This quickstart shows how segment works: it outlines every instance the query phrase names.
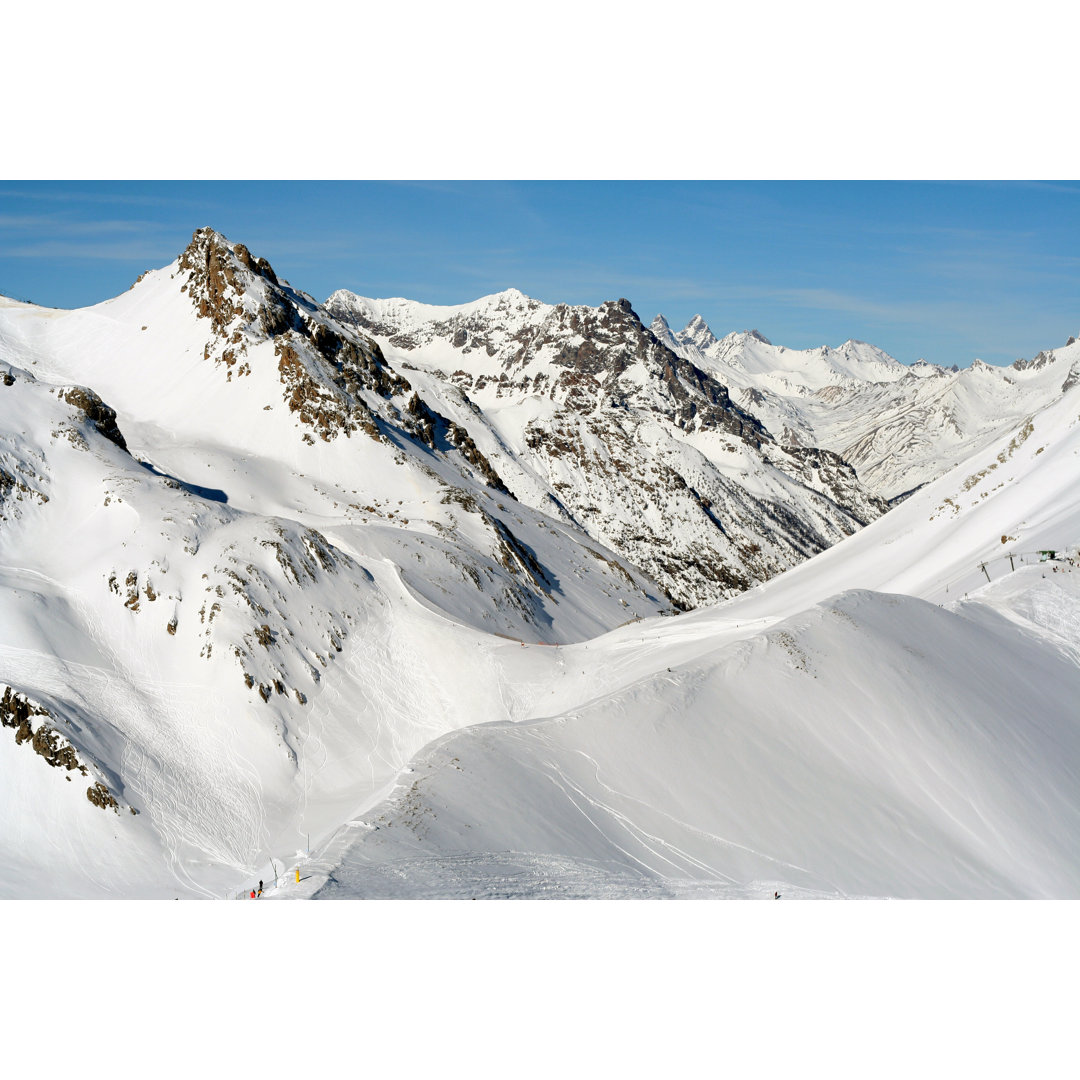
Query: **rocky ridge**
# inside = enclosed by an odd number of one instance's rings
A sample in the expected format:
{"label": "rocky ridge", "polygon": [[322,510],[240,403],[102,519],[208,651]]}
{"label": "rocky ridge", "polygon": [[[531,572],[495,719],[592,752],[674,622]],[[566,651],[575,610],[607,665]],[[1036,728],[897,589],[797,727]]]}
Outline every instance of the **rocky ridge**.
{"label": "rocky ridge", "polygon": [[511,290],[456,308],[440,308],[397,300],[368,300],[340,290],[329,298],[325,307],[339,321],[376,337],[393,367],[425,373],[444,410],[470,422],[475,437],[503,475],[526,475],[511,485],[531,505],[559,513],[648,572],[682,608],[723,600],[822,550],[883,513],[887,505],[863,489],[852,467],[834,454],[784,448],[711,372],[676,352],[642,323],[625,298],[592,307],[544,304]]}

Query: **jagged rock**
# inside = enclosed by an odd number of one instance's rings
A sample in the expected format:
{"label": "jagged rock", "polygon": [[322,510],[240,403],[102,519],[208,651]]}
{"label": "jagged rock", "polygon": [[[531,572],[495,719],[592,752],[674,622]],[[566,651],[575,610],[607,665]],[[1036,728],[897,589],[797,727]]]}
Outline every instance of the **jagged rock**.
{"label": "jagged rock", "polygon": [[104,437],[126,452],[127,444],[117,424],[117,415],[114,409],[105,404],[97,394],[85,387],[72,387],[60,392],[60,398],[79,409],[89,423]]}
{"label": "jagged rock", "polygon": [[116,800],[112,795],[106,785],[99,781],[87,789],[87,799],[93,804],[103,809],[112,809],[118,813],[118,804]]}

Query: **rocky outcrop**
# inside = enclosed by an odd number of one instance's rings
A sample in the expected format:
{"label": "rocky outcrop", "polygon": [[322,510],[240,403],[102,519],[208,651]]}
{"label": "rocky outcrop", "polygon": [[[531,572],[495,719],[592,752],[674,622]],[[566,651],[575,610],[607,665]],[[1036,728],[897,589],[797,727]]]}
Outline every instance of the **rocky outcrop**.
{"label": "rocky outcrop", "polygon": [[388,365],[378,344],[359,330],[359,320],[344,324],[309,297],[280,280],[266,259],[254,258],[243,244],[232,245],[212,228],[199,229],[177,264],[186,277],[184,287],[199,315],[210,323],[212,334],[203,355],[225,367],[227,380],[250,373],[249,346],[260,341],[272,342],[285,404],[308,431],[302,437],[311,444],[315,437],[327,443],[359,432],[377,440],[383,438],[383,426],[402,429],[431,449],[455,457],[497,491],[507,492],[506,486],[464,428],[445,417],[421,399],[407,379]]}
{"label": "rocky outcrop", "polygon": [[781,454],[785,460],[778,466],[797,478],[808,487],[826,496],[850,515],[859,526],[866,526],[888,511],[890,505],[888,501],[868,491],[859,480],[855,467],[837,453],[821,448],[790,445],[772,451],[768,456],[778,463]]}
{"label": "rocky outcrop", "polygon": [[[84,777],[88,775],[87,766],[80,761],[74,746],[55,729],[43,720],[35,725],[37,718],[52,719],[49,711],[7,685],[0,699],[0,726],[14,730],[16,745],[26,744],[51,767],[61,769],[68,773],[77,771]],[[100,808],[118,810],[118,803],[104,783],[97,781],[87,790],[87,798]]]}
{"label": "rocky outcrop", "polygon": [[415,392],[407,403],[404,411],[406,429],[424,445],[433,450],[458,450],[466,462],[472,466],[486,484],[496,491],[513,496],[490,463],[463,427],[432,410]]}
{"label": "rocky outcrop", "polygon": [[126,452],[127,444],[117,424],[117,415],[114,409],[105,404],[95,392],[83,387],[70,387],[59,392],[60,399],[75,407],[95,430],[105,438]]}

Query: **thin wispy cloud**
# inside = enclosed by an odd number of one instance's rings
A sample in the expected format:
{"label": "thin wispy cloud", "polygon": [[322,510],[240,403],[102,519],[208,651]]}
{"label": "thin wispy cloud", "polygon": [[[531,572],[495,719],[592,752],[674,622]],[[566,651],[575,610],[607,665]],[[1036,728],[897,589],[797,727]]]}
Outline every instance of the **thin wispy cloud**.
{"label": "thin wispy cloud", "polygon": [[345,259],[356,256],[358,250],[364,250],[363,245],[351,238],[341,236],[335,237],[290,238],[286,239],[254,235],[246,238],[242,241],[257,255],[264,255],[272,251],[276,259],[286,258],[298,265],[317,261]]}
{"label": "thin wispy cloud", "polygon": [[0,215],[0,229],[31,230],[37,233],[60,234],[71,236],[81,236],[111,234],[148,234],[165,232],[165,227],[159,222],[148,220],[126,219],[98,220],[75,220],[52,215]]}
{"label": "thin wispy cloud", "polygon": [[384,182],[390,187],[427,192],[446,195],[458,196],[471,194],[470,185],[466,182],[417,180],[396,180]]}
{"label": "thin wispy cloud", "polygon": [[1071,184],[1066,182],[1037,180],[1015,180],[1013,181],[966,181],[969,185],[1005,190],[1025,189],[1055,194],[1080,195],[1080,184]]}
{"label": "thin wispy cloud", "polygon": [[57,240],[47,240],[41,242],[5,248],[3,253],[6,258],[33,259],[68,259],[119,261],[157,260],[168,264],[179,252],[171,251],[166,244],[85,243]]}
{"label": "thin wispy cloud", "polygon": [[169,196],[150,195],[138,193],[81,191],[76,188],[62,191],[15,189],[0,189],[0,198],[31,200],[58,203],[81,204],[103,204],[164,207],[213,207],[215,203],[202,199],[194,199]]}

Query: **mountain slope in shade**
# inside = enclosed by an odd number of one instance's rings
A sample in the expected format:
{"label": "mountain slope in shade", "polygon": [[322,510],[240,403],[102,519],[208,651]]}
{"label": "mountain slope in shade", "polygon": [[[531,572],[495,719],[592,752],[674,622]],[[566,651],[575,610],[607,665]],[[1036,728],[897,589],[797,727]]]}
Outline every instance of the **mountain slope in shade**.
{"label": "mountain slope in shade", "polygon": [[728,597],[774,575],[853,532],[885,511],[885,502],[867,494],[849,466],[828,450],[780,447],[748,412],[733,404],[724,385],[674,353],[641,324],[626,299],[593,308],[543,304],[512,290],[455,307],[434,307],[400,299],[373,300],[342,291],[331,296],[325,307],[339,320],[375,337],[391,365],[439,401],[439,408],[469,429],[479,447],[522,500],[574,523],[647,571],[684,608]]}
{"label": "mountain slope in shade", "polygon": [[869,489],[889,500],[904,495],[944,473],[970,453],[986,447],[1037,410],[1053,402],[1080,374],[1080,344],[1042,352],[1031,361],[1019,361],[1004,369],[977,361],[967,370],[946,369],[921,361],[907,367],[873,346],[850,340],[837,349],[792,350],[773,345],[753,331],[716,338],[698,315],[681,332],[673,334],[662,316],[656,317],[652,330],[668,337],[670,347],[729,387],[733,400],[755,415],[781,444],[825,447],[849,462]]}

